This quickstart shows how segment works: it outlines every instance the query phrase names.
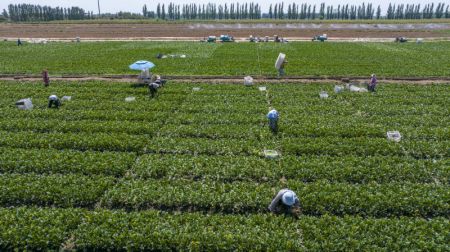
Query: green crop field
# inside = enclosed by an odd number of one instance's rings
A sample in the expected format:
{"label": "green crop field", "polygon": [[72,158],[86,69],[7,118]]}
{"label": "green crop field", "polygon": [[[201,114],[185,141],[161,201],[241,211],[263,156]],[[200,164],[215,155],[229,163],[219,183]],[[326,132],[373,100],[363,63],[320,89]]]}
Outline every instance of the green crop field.
{"label": "green crop field", "polygon": [[[244,85],[167,83],[156,99],[149,99],[147,89],[127,83],[83,82],[54,82],[46,89],[41,83],[2,81],[0,99],[0,250],[28,250],[69,249],[107,251],[127,250],[262,251],[337,250],[380,251],[446,251],[449,243],[450,183],[450,85],[380,85],[376,93],[334,93],[332,84],[305,85],[267,84],[268,93]],[[234,45],[189,44],[188,52],[184,43],[169,43],[164,52],[186,52],[198,65],[183,59],[159,61],[158,70],[166,74],[244,74],[271,71],[271,62],[263,63],[263,57],[272,59],[281,48],[290,55],[290,71],[299,74],[367,74],[373,70],[393,75],[448,75],[447,43],[416,45],[375,44],[351,45],[357,52],[346,48],[347,44],[316,44],[296,43],[285,45],[239,45],[248,50],[229,51]],[[0,72],[37,72],[45,65],[55,73],[129,73],[119,62],[136,60],[142,51],[151,56],[164,47],[157,43],[98,43],[31,45],[18,48],[2,43]],[[299,219],[270,214],[266,208],[275,194],[284,187],[292,188],[300,198],[303,212]],[[269,132],[266,116],[270,105],[280,111],[280,131],[276,136]],[[73,96],[59,109],[46,109],[49,94]],[[437,65],[409,61],[403,66],[377,55],[381,52],[392,61],[400,50],[404,58],[441,63]],[[34,106],[32,110],[22,111],[15,108],[14,101],[31,96]],[[399,143],[386,140],[386,131],[399,130],[403,138]],[[261,152],[266,149],[278,150],[282,156],[277,159],[265,159]],[[269,47],[261,56],[261,64],[254,64],[257,48]],[[327,52],[349,57],[337,63]],[[319,99],[321,90],[329,91],[329,99]],[[46,48],[51,48],[48,56],[37,57]],[[136,96],[136,102],[124,102],[127,96]],[[232,66],[247,56],[254,57]],[[363,62],[373,56],[376,60]],[[30,52],[18,55],[19,50]],[[433,54],[435,58],[423,56]]]}
{"label": "green crop field", "polygon": [[[286,67],[287,74],[294,76],[369,76],[372,72],[381,77],[450,77],[450,42],[431,42],[422,44],[410,43],[403,44],[389,43],[332,43],[292,42],[287,44],[263,43],[256,44],[249,43],[213,44],[194,42],[100,42],[29,44],[19,47],[12,42],[0,42],[0,74],[40,74],[43,68],[48,68],[50,75],[67,75],[138,74],[128,69],[128,65],[138,60],[149,60],[155,62],[157,66],[153,71],[165,75],[205,75],[238,76],[250,75],[257,76],[276,76],[274,62],[280,52],[286,53],[289,63]],[[156,59],[157,53],[172,54],[185,54],[187,58],[178,58]]]}

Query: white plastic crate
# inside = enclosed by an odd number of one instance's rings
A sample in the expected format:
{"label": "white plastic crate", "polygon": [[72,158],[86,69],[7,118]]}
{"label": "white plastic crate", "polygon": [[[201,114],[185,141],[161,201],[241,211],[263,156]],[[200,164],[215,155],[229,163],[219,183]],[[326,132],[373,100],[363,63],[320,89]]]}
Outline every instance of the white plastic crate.
{"label": "white plastic crate", "polygon": [[392,141],[399,142],[401,141],[401,135],[399,131],[388,131],[387,134],[387,139]]}
{"label": "white plastic crate", "polygon": [[325,99],[329,97],[327,92],[325,91],[321,91],[319,95],[321,99]]}
{"label": "white plastic crate", "polygon": [[200,87],[195,87],[194,86],[193,91],[200,91]]}
{"label": "white plastic crate", "polygon": [[125,100],[127,102],[132,102],[136,100],[136,98],[134,97],[126,97]]}
{"label": "white plastic crate", "polygon": [[265,86],[261,86],[260,88],[259,86],[259,91],[266,91],[267,90]]}
{"label": "white plastic crate", "polygon": [[244,85],[249,86],[253,85],[253,78],[251,76],[247,76],[245,77],[244,78]]}
{"label": "white plastic crate", "polygon": [[280,155],[277,151],[273,150],[264,150],[264,155],[266,158],[273,159],[278,158]]}
{"label": "white plastic crate", "polygon": [[27,99],[22,99],[16,102],[15,105],[16,105],[18,109],[25,110],[29,110],[33,108],[33,104],[32,103],[31,98],[25,98]]}
{"label": "white plastic crate", "polygon": [[334,90],[335,93],[340,93],[344,91],[344,87],[339,85],[335,85]]}
{"label": "white plastic crate", "polygon": [[353,85],[350,85],[350,91],[353,92],[367,92],[369,91],[365,88],[358,87]]}
{"label": "white plastic crate", "polygon": [[71,101],[71,96],[64,96],[60,99],[63,101]]}

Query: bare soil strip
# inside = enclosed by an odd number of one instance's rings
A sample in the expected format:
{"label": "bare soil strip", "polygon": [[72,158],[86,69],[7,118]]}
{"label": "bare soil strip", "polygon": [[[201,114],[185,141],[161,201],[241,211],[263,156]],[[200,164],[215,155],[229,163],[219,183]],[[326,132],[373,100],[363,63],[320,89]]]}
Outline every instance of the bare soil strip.
{"label": "bare soil strip", "polygon": [[[369,81],[369,77],[322,76],[287,76],[283,78],[267,77],[263,77],[254,77],[254,84],[267,83],[291,83],[306,84],[329,83],[344,83],[346,82],[363,84]],[[191,83],[232,84],[244,84],[243,77],[235,76],[163,76],[164,79],[175,82]],[[137,83],[137,75],[111,75],[89,76],[61,75],[63,76],[51,76],[50,79],[60,81],[90,81],[94,80],[110,82],[116,82]],[[441,83],[450,84],[450,77],[394,77],[390,78],[379,78],[379,82],[383,83],[404,84],[420,84],[424,85]],[[42,81],[41,76],[35,75],[9,75],[5,74],[0,76],[0,80],[7,81]]]}

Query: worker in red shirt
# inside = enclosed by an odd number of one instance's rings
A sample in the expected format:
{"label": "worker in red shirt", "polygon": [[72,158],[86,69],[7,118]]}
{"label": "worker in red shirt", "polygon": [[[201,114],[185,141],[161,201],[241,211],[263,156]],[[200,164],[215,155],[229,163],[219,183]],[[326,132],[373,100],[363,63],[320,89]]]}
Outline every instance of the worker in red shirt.
{"label": "worker in red shirt", "polygon": [[46,69],[44,69],[42,73],[43,80],[44,82],[44,86],[47,87],[49,86],[49,82],[50,82],[48,74],[48,70]]}

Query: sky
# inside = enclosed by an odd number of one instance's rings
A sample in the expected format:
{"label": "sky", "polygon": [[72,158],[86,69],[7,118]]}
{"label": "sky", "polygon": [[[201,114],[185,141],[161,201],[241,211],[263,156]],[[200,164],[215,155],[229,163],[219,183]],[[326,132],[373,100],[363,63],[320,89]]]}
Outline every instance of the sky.
{"label": "sky", "polygon": [[[100,4],[101,12],[115,13],[121,11],[141,13],[143,5],[146,4],[149,10],[156,10],[156,5],[159,3],[164,3],[167,5],[170,1],[177,4],[198,3],[213,3],[220,4],[236,2],[253,2],[250,0],[232,1],[218,0],[137,0],[128,0],[124,1],[114,0],[100,0]],[[381,4],[382,12],[385,13],[389,4],[419,4],[423,5],[434,2],[436,6],[440,2],[445,2],[448,0],[388,0],[368,1],[346,0],[326,0],[320,1],[306,0],[295,1],[291,0],[285,0],[285,5],[294,2],[298,4],[306,3],[320,5],[321,1],[328,5],[333,5],[337,7],[338,4],[361,4],[364,2],[373,4],[375,8]],[[0,13],[2,9],[7,9],[8,4],[19,4],[23,3],[44,5],[65,7],[77,6],[82,8],[86,11],[93,11],[97,13],[97,0],[15,0],[0,0]],[[256,3],[260,2],[263,12],[267,12],[270,4],[280,3],[283,0],[266,0],[262,1],[252,0]]]}

